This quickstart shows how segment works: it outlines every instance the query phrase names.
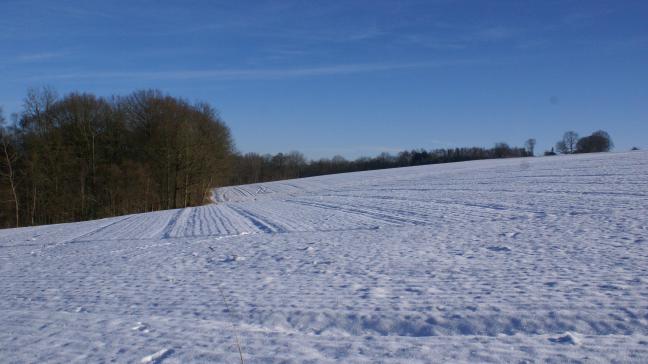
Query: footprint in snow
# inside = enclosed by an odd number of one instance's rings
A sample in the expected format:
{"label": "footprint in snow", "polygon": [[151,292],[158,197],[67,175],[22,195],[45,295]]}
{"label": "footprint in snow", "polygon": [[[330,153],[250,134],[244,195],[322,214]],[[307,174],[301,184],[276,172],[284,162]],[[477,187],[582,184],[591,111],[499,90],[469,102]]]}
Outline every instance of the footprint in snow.
{"label": "footprint in snow", "polygon": [[421,295],[423,292],[424,291],[419,288],[413,287],[409,287],[405,288],[405,291],[411,293],[418,294],[416,295]]}
{"label": "footprint in snow", "polygon": [[564,333],[566,334],[556,337],[547,339],[551,342],[554,343],[563,344],[576,345],[580,345],[580,341],[576,335],[572,333],[568,332]]}
{"label": "footprint in snow", "polygon": [[486,249],[496,252],[510,252],[511,250],[511,249],[505,246],[490,246]]}
{"label": "footprint in snow", "polygon": [[175,350],[166,348],[161,350],[157,352],[150,355],[146,356],[141,359],[140,363],[144,364],[153,363],[160,363],[165,359],[174,353],[174,351]]}
{"label": "footprint in snow", "polygon": [[225,263],[229,262],[233,262],[245,260],[245,258],[237,255],[225,255],[227,256],[223,256],[220,261]]}
{"label": "footprint in snow", "polygon": [[311,263],[314,265],[328,265],[332,263],[331,261],[318,261],[316,260]]}
{"label": "footprint in snow", "polygon": [[606,291],[612,291],[623,290],[623,287],[618,285],[605,283],[603,284],[598,285],[598,289],[599,288]]}
{"label": "footprint in snow", "polygon": [[130,329],[134,331],[139,331],[145,333],[147,333],[151,330],[149,330],[147,325],[141,322],[137,322],[135,326]]}

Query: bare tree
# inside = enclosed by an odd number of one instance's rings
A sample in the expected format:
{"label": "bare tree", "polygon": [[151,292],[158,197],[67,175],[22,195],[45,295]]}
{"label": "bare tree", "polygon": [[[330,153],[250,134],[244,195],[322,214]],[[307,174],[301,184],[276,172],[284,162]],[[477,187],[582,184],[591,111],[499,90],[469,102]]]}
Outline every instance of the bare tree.
{"label": "bare tree", "polygon": [[577,133],[573,131],[569,131],[564,133],[562,140],[556,144],[556,148],[559,153],[566,154],[571,154],[576,152],[579,137]]}
{"label": "bare tree", "polygon": [[529,156],[534,156],[534,151],[536,144],[536,139],[532,138],[529,138],[525,143],[525,148]]}
{"label": "bare tree", "polygon": [[23,101],[23,118],[22,116],[23,127],[31,129],[37,129],[44,130],[52,126],[49,118],[45,117],[47,113],[55,103],[58,98],[56,91],[50,87],[44,87],[41,89],[32,88],[28,90],[27,95]]}
{"label": "bare tree", "polygon": [[14,170],[14,165],[17,159],[17,154],[14,148],[12,148],[10,138],[11,136],[9,131],[5,127],[5,120],[2,114],[2,110],[0,107],[0,142],[2,149],[5,168],[0,169],[0,176],[5,177],[9,182],[10,187],[14,204],[15,214],[15,226],[20,227],[20,221],[19,216],[20,212],[18,195],[17,193],[16,178]]}

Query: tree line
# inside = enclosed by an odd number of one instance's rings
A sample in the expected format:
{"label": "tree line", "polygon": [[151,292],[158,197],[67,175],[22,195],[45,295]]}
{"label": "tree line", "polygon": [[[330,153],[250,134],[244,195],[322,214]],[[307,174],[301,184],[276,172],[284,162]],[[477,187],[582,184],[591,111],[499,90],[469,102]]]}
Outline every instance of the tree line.
{"label": "tree line", "polygon": [[30,90],[19,113],[12,116],[12,123],[7,123],[0,112],[0,202],[0,226],[23,226],[85,220],[132,213],[197,205],[206,202],[211,187],[226,184],[229,179],[229,165],[233,147],[229,130],[212,107],[203,103],[192,104],[184,100],[165,95],[158,91],[138,91],[129,95],[105,98],[86,93],[70,93],[60,98],[52,89]]}
{"label": "tree line", "polygon": [[568,131],[564,133],[562,139],[557,142],[554,149],[553,147],[551,151],[546,151],[544,155],[554,155],[558,153],[564,154],[608,152],[612,150],[614,146],[612,139],[607,131],[599,130],[592,133],[591,135],[580,138],[578,134],[574,131]]}
{"label": "tree line", "polygon": [[[86,220],[134,213],[199,205],[208,202],[211,189],[222,186],[244,184],[338,173],[485,159],[534,156],[535,139],[526,140],[523,147],[512,147],[505,143],[497,143],[491,149],[482,147],[408,150],[395,154],[383,153],[375,157],[364,157],[348,160],[341,156],[310,161],[300,152],[270,154],[240,153],[236,151],[228,128],[213,108],[205,103],[193,103],[152,90],[137,91],[125,96],[98,97],[92,94],[73,92],[60,97],[51,89],[29,90],[20,112],[11,116],[11,122],[6,121],[0,108],[0,227],[26,226]],[[598,131],[582,139],[574,132],[567,132],[555,147],[559,153],[580,153],[610,150],[614,146],[607,132]]]}
{"label": "tree line", "polygon": [[525,148],[512,147],[505,143],[498,143],[492,148],[482,148],[478,147],[438,149],[432,150],[418,149],[400,152],[394,155],[387,153],[383,153],[373,158],[363,157],[353,160],[348,160],[341,156],[308,161],[300,152],[294,151],[286,154],[282,153],[261,155],[256,153],[238,154],[234,156],[233,172],[230,184],[244,184],[339,173],[423,165],[466,161],[473,160],[533,156],[535,140],[530,138],[525,144]]}

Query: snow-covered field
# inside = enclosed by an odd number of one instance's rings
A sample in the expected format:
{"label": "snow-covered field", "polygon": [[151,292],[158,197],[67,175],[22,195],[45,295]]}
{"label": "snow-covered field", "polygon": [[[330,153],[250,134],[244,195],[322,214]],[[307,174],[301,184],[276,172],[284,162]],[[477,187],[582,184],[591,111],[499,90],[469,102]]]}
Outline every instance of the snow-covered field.
{"label": "snow-covered field", "polygon": [[648,152],[635,152],[559,157],[481,161],[346,174],[225,188],[213,193],[218,204],[71,224],[0,230],[0,362],[228,362],[240,362],[238,342],[245,362],[569,362],[648,362]]}

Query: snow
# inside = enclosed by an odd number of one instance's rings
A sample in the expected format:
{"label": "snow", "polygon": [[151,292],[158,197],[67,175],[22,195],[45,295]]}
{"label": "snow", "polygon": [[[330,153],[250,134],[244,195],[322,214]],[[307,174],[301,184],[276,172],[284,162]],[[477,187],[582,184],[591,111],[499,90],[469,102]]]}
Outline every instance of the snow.
{"label": "snow", "polygon": [[344,174],[218,189],[213,194],[216,204],[78,223],[0,230],[0,356],[3,362],[240,362],[239,343],[245,363],[357,362],[410,363],[443,362],[646,362],[648,351],[648,152],[634,152],[469,162]]}
{"label": "snow", "polygon": [[140,362],[144,364],[151,363],[158,363],[162,362],[163,359],[173,353],[173,349],[161,349],[161,350],[153,354],[144,357]]}

